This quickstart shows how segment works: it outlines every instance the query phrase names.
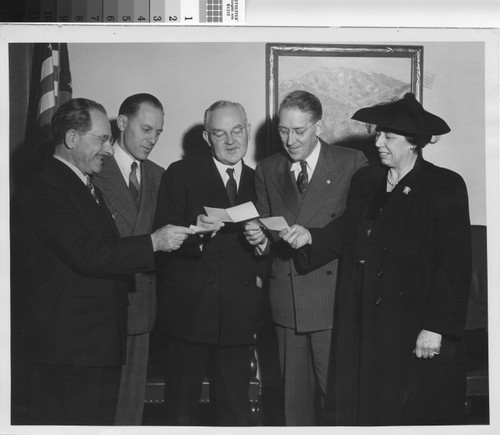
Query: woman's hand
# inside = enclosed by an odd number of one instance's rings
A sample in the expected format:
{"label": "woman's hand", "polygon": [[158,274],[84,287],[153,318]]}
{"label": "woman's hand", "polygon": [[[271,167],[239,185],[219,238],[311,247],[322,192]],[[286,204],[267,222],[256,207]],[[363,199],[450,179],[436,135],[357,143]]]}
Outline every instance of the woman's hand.
{"label": "woman's hand", "polygon": [[312,238],[310,233],[305,227],[298,225],[294,225],[287,229],[283,229],[278,235],[293,248],[298,249],[306,245],[312,243]]}
{"label": "woman's hand", "polygon": [[416,345],[414,352],[417,358],[434,358],[434,356],[439,355],[441,346],[441,341],[442,337],[441,334],[426,330],[421,330],[417,338]]}

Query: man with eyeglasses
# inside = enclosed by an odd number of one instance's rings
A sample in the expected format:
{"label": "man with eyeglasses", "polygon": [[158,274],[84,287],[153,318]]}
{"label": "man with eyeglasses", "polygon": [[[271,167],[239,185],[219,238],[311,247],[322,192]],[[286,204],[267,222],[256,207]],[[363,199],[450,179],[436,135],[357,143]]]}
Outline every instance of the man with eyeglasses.
{"label": "man with eyeglasses", "polygon": [[[164,120],[164,111],[161,102],[153,95],[146,93],[139,93],[127,97],[120,106],[116,122],[120,134],[113,145],[114,155],[106,158],[102,170],[93,176],[93,182],[102,192],[105,202],[112,214],[121,237],[151,233],[158,190],[164,169],[148,159],[163,130]],[[123,368],[115,422],[116,425],[140,425],[142,421],[147,371],[150,333],[153,329],[157,311],[156,298],[156,281],[154,271],[136,273],[129,281],[127,330],[127,354],[126,363]]]}
{"label": "man with eyeglasses", "polygon": [[[317,425],[323,422],[323,405],[326,391],[333,321],[333,309],[337,270],[337,262],[333,261],[309,273],[303,273],[295,267],[293,250],[274,233],[268,234],[255,224],[247,224],[244,229],[247,240],[261,254],[271,254],[272,262],[269,292],[273,319],[276,326],[285,400],[285,420],[287,425]],[[261,216],[283,216],[289,225],[306,223],[311,227],[322,227],[343,213],[352,174],[368,163],[361,152],[328,144],[319,138],[323,128],[321,101],[316,96],[306,91],[299,90],[288,94],[280,104],[278,130],[283,146],[283,150],[259,162],[256,169],[257,208]]]}
{"label": "man with eyeglasses", "polygon": [[254,171],[243,163],[251,130],[244,108],[238,103],[218,100],[205,111],[203,136],[211,152],[204,156],[181,160],[170,165],[165,172],[160,186],[154,228],[167,224],[186,225],[195,224],[206,229],[207,233],[189,237],[178,252],[163,255],[158,267],[158,327],[165,335],[169,359],[166,384],[168,425],[200,425],[198,404],[204,377],[208,373],[210,380],[210,400],[216,410],[216,424],[226,426],[248,426],[254,424],[249,397],[249,383],[251,375],[252,345],[255,333],[262,315],[263,301],[261,262],[254,254],[254,249],[244,240],[242,224],[222,223],[205,215],[204,206],[227,209],[232,206],[256,200],[254,185]]}
{"label": "man with eyeglasses", "polygon": [[20,204],[19,220],[14,221],[13,241],[21,255],[15,258],[24,272],[19,288],[25,291],[27,308],[26,331],[30,360],[30,425],[112,425],[114,421],[122,366],[126,355],[127,309],[127,277],[131,274],[154,269],[154,251],[172,251],[178,249],[192,230],[178,226],[170,226],[159,229],[153,233],[121,238],[101,193],[93,184],[91,176],[101,171],[104,160],[113,154],[110,125],[103,105],[87,99],[77,97],[60,106],[52,117],[52,131],[56,144],[53,158],[34,180]]}

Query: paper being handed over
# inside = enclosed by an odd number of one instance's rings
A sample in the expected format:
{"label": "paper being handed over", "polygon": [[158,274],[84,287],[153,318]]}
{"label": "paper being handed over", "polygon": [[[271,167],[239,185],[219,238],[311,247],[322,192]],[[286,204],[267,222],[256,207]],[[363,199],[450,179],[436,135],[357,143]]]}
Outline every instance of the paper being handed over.
{"label": "paper being handed over", "polygon": [[207,216],[218,219],[224,222],[232,222],[232,223],[248,221],[255,221],[258,225],[262,225],[270,230],[276,231],[280,231],[285,228],[290,228],[284,218],[280,216],[276,217],[272,217],[260,218],[258,212],[253,203],[249,201],[249,202],[226,209],[215,208],[204,206]]}
{"label": "paper being handed over", "polygon": [[207,215],[209,217],[218,219],[223,222],[227,222],[234,223],[246,221],[256,218],[260,215],[259,214],[253,203],[250,201],[243,204],[237,205],[226,209],[207,207],[206,205],[204,208]]}
{"label": "paper being handed over", "polygon": [[284,229],[288,229],[289,227],[284,217],[280,216],[272,216],[274,217],[259,218],[254,220],[258,223],[256,224],[261,224],[265,226],[268,230],[277,231],[279,232]]}

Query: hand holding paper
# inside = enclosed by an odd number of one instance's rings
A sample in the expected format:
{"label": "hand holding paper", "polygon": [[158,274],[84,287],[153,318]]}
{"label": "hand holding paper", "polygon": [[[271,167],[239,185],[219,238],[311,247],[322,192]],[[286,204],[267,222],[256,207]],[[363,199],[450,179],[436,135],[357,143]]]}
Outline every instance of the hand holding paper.
{"label": "hand holding paper", "polygon": [[276,231],[281,231],[284,229],[288,229],[289,227],[285,219],[281,215],[276,217],[259,218],[258,221],[263,225],[269,230]]}
{"label": "hand holding paper", "polygon": [[212,237],[224,226],[224,222],[219,219],[200,214],[197,218],[196,226],[189,226],[194,230],[195,230],[197,234],[203,234],[207,233],[212,232]]}
{"label": "hand holding paper", "polygon": [[298,249],[308,244],[312,244],[312,238],[310,232],[305,227],[298,225],[294,225],[288,229],[284,230],[280,232],[279,236],[293,248]]}
{"label": "hand holding paper", "polygon": [[267,238],[263,231],[259,219],[254,219],[245,223],[244,230],[245,228],[244,234],[248,243],[254,246],[267,242]]}

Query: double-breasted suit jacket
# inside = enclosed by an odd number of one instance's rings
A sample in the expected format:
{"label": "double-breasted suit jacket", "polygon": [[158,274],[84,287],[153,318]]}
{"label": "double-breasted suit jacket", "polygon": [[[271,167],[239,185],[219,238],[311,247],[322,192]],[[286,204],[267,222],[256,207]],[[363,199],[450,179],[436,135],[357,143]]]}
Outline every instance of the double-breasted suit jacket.
{"label": "double-breasted suit jacket", "polygon": [[[213,238],[208,235],[202,239],[197,235],[188,236],[179,250],[161,255],[158,277],[159,328],[175,337],[197,343],[221,345],[251,344],[261,318],[264,300],[263,290],[256,285],[256,276],[261,273],[261,260],[254,257],[254,249],[245,241],[242,224],[227,224]],[[205,213],[203,206],[230,208],[227,191],[211,156],[180,160],[170,165],[163,176],[159,191],[154,228],[169,224],[189,226],[196,223],[197,216]],[[236,204],[256,200],[254,185],[254,171],[243,163]]]}
{"label": "double-breasted suit jacket", "polygon": [[[273,155],[258,163],[256,173],[257,208],[261,216],[283,216],[289,225],[298,224],[308,227],[321,227],[342,215],[346,205],[346,200],[351,178],[356,171],[367,163],[361,152],[320,142],[321,149],[317,165],[309,183],[306,196],[302,199],[298,190],[289,159],[284,151]],[[310,332],[331,329],[333,324],[333,307],[337,276],[338,261],[334,260],[309,273],[303,273],[297,269],[294,259],[294,250],[287,244],[282,241],[272,243],[272,261],[270,285],[270,299],[274,322],[281,326],[295,329],[299,332]]]}
{"label": "double-breasted suit jacket", "polygon": [[150,235],[120,238],[112,217],[97,189],[100,205],[95,201],[87,187],[70,168],[54,158],[45,170],[35,179],[22,204],[24,218],[20,233],[25,244],[26,279],[28,283],[29,339],[32,362],[36,364],[95,367],[121,366],[125,358],[127,303],[127,291],[125,283],[121,278],[124,274],[152,270],[154,266],[154,254]]}
{"label": "double-breasted suit jacket", "polygon": [[[141,181],[140,204],[136,206],[129,192],[127,185],[114,157],[109,157],[105,161],[101,172],[93,177],[94,184],[101,190],[121,237],[146,234],[150,234],[152,228],[159,185],[164,169],[152,161],[146,160],[141,163]],[[135,273],[133,282],[130,282],[128,297],[129,302],[128,311],[128,335],[139,334],[152,331],[156,317],[157,308],[156,299],[156,280],[154,272]]]}

